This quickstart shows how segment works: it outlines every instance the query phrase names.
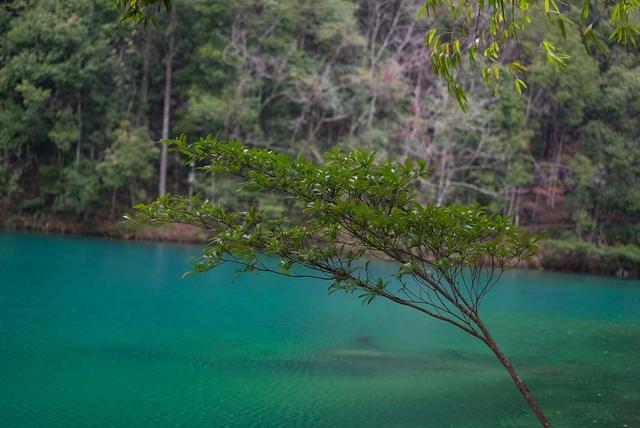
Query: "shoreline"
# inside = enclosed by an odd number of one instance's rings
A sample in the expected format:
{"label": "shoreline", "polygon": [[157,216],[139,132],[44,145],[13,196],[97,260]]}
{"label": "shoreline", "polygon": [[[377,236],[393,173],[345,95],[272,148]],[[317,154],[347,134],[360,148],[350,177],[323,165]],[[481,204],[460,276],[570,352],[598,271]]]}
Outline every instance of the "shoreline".
{"label": "shoreline", "polygon": [[[155,226],[128,227],[121,223],[109,221],[97,221],[93,226],[82,222],[71,222],[66,219],[53,218],[37,219],[25,216],[0,219],[0,232],[29,232],[65,236],[90,237],[139,242],[158,242],[201,245],[206,242],[206,234],[201,230],[193,226],[178,224],[170,224]],[[520,262],[516,267],[520,269],[554,272],[596,275],[626,279],[640,279],[640,261],[616,254],[610,255],[593,251],[593,244],[574,245],[570,246],[571,240],[542,240],[537,254],[529,260]],[[621,247],[608,247],[614,249]]]}
{"label": "shoreline", "polygon": [[0,230],[6,231],[29,232],[51,234],[66,236],[89,236],[130,241],[165,242],[201,244],[206,241],[206,236],[203,231],[193,226],[178,224],[170,224],[159,226],[142,226],[133,228],[127,226],[122,223],[101,219],[92,224],[80,221],[75,222],[64,219],[53,217],[38,219],[27,216],[0,219]]}

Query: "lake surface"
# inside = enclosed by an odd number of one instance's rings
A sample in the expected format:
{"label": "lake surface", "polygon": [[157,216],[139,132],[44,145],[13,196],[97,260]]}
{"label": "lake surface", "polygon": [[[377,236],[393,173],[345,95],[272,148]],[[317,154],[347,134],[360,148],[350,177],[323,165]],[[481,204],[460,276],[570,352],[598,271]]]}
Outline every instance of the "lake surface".
{"label": "lake surface", "polygon": [[[199,247],[170,244],[150,244],[26,234],[0,233],[0,427],[177,427],[536,427],[536,421],[503,368],[481,343],[443,323],[406,308],[380,300],[367,307],[345,294],[328,294],[320,281],[282,279],[271,275],[244,276],[233,283],[234,269],[224,267],[193,278],[180,279]],[[603,277],[517,271],[509,272],[487,298],[482,312],[495,336],[556,427],[640,427],[640,282]]]}

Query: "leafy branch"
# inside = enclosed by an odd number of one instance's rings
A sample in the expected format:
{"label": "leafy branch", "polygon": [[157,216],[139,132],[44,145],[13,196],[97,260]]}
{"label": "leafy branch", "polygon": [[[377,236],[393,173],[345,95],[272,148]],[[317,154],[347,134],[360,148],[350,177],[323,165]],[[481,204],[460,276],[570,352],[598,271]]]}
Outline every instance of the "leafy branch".
{"label": "leafy branch", "polygon": [[[486,83],[497,86],[500,79],[502,64],[506,64],[516,90],[520,93],[527,88],[523,77],[527,70],[519,61],[520,52],[519,38],[531,25],[535,25],[536,16],[532,11],[535,4],[532,0],[427,0],[417,15],[448,20],[452,22],[447,29],[432,28],[425,37],[425,43],[430,52],[432,70],[447,81],[449,93],[455,96],[461,108],[465,111],[468,100],[457,76],[466,56],[471,64],[475,64],[479,51],[483,60],[481,72]],[[557,26],[563,38],[567,38],[567,29],[572,28],[578,32],[587,51],[595,47],[604,53],[604,43],[594,31],[594,25],[598,25],[598,19],[593,17],[591,0],[579,0],[572,4],[559,3],[555,0],[544,0],[544,17]],[[638,19],[640,0],[619,0],[610,8],[609,21],[612,27],[609,39],[621,44],[636,46],[636,38],[640,33]],[[564,69],[570,56],[550,40],[542,39],[539,44],[549,63]],[[517,52],[516,58],[506,53],[509,45],[514,45]],[[573,18],[573,9],[577,9],[577,18]]]}
{"label": "leafy branch", "polygon": [[[322,163],[316,164],[303,158],[298,159],[263,148],[250,148],[236,141],[226,142],[210,135],[191,144],[183,137],[167,142],[186,157],[186,162],[198,164],[203,172],[210,174],[226,173],[243,179],[243,189],[259,193],[270,192],[292,200],[300,218],[270,216],[255,208],[237,212],[201,198],[165,195],[151,204],[135,206],[136,213],[128,220],[134,223],[184,223],[202,228],[211,235],[194,271],[204,272],[226,263],[238,264],[241,272],[266,272],[296,277],[321,279],[330,282],[329,292],[340,290],[357,295],[366,303],[384,298],[450,324],[482,341],[496,354],[545,427],[550,425],[526,387],[497,345],[479,316],[481,302],[504,271],[536,253],[537,238],[512,224],[507,217],[496,215],[477,205],[468,206],[421,204],[416,199],[416,182],[429,174],[424,161],[377,162],[375,154],[362,151],[347,153],[333,151],[326,154]],[[370,269],[370,259],[391,260],[397,268],[392,278],[382,277]]]}

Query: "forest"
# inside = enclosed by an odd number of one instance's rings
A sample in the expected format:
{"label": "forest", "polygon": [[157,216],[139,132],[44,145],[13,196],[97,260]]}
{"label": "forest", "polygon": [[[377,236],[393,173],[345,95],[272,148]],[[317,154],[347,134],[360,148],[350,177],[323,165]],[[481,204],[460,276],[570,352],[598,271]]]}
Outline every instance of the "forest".
{"label": "forest", "polygon": [[[424,39],[430,27],[448,24],[418,15],[422,0],[291,0],[177,1],[171,13],[159,15],[159,25],[122,23],[113,0],[80,1],[14,0],[0,5],[0,220],[4,227],[110,233],[131,206],[167,193],[195,195],[232,205],[249,203],[274,212],[287,212],[287,201],[267,196],[260,198],[237,191],[226,179],[202,175],[196,163],[189,164],[158,141],[184,134],[192,138],[212,134],[320,162],[323,153],[332,150],[372,149],[382,158],[424,160],[432,174],[420,182],[420,201],[437,205],[477,203],[512,218],[514,223],[546,237],[538,264],[548,268],[631,276],[640,275],[640,58],[635,47],[609,43],[601,50],[586,50],[580,37],[540,18],[509,53],[527,67],[526,88],[514,87],[513,81],[503,78],[495,87],[486,85],[475,65],[465,65],[460,72],[469,104],[464,112],[432,69]],[[541,34],[557,42],[570,56],[565,69],[547,61],[538,42]],[[606,41],[611,30],[603,20],[597,29]]]}

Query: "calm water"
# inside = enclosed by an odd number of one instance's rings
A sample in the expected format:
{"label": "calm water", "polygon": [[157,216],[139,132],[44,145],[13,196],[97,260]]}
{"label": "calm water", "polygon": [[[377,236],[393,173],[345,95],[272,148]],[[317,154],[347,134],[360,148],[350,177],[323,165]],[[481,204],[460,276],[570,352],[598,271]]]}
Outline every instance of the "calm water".
{"label": "calm water", "polygon": [[[233,283],[233,269],[222,269],[194,278],[180,280],[198,247],[166,244],[139,244],[83,238],[67,238],[22,234],[0,234],[0,427],[140,427],[145,426],[278,427],[537,427],[515,386],[495,359],[475,340],[419,313],[380,300],[367,308],[348,295],[328,294],[321,283],[268,276],[246,276]],[[489,297],[483,311],[498,340],[557,427],[640,427],[640,283],[600,277],[512,271]]]}

